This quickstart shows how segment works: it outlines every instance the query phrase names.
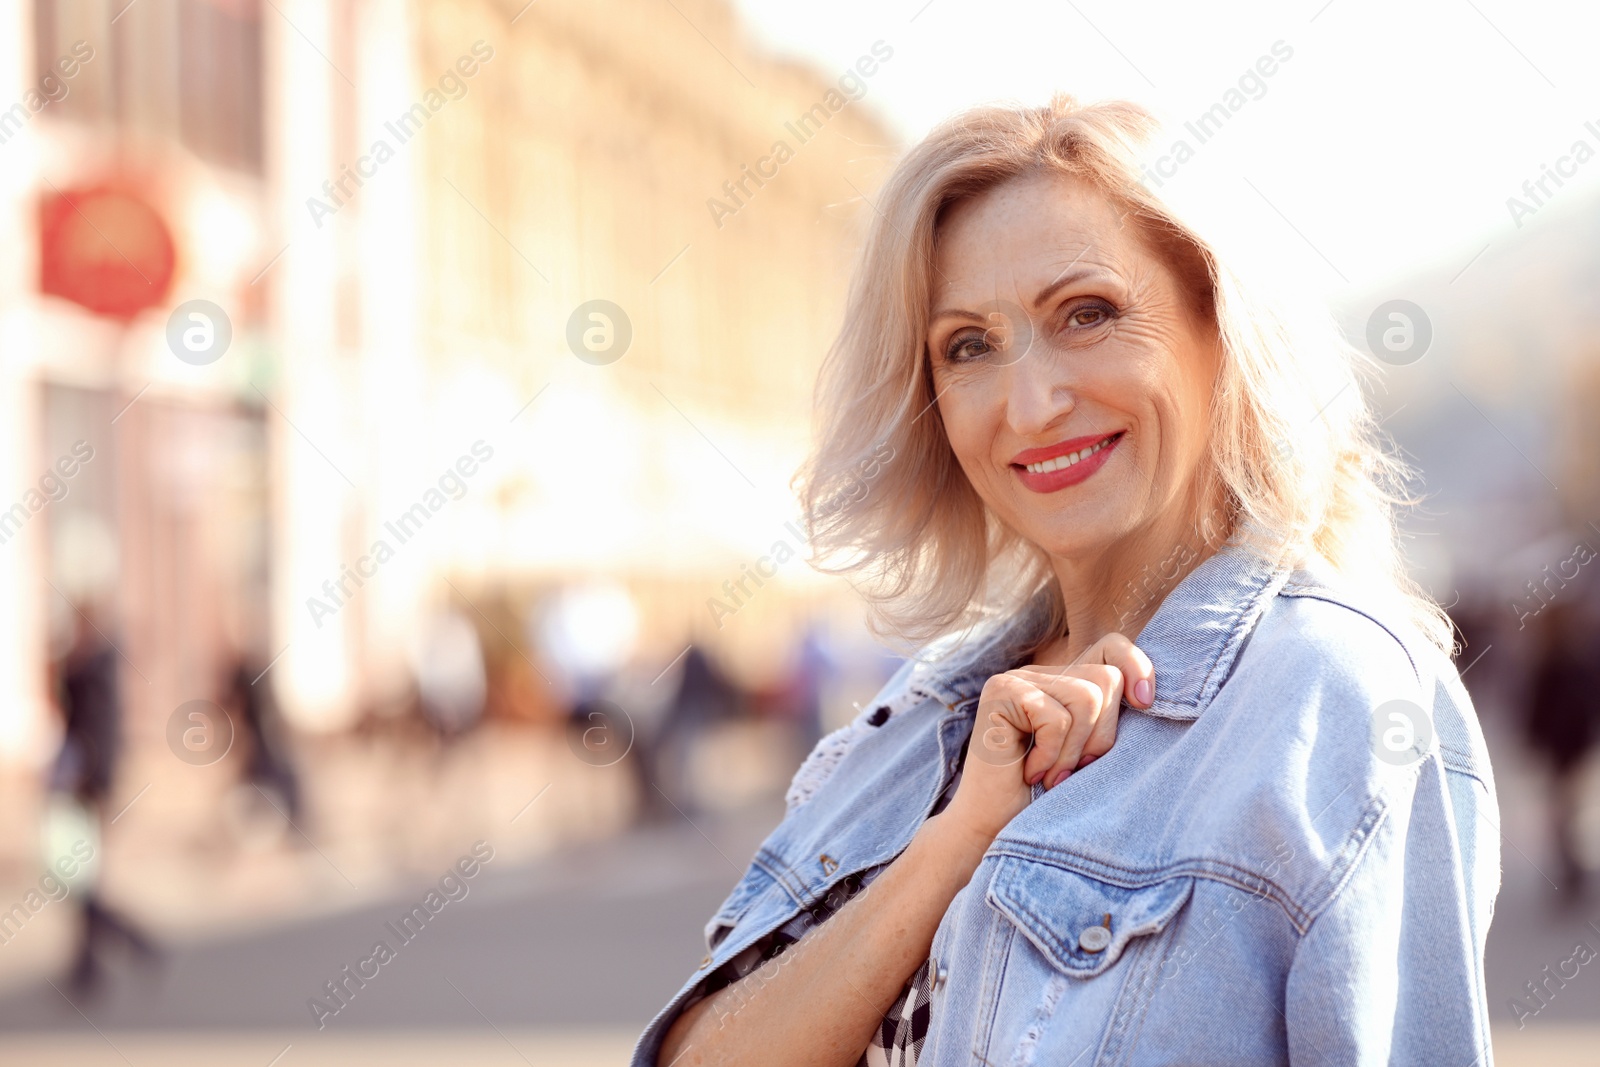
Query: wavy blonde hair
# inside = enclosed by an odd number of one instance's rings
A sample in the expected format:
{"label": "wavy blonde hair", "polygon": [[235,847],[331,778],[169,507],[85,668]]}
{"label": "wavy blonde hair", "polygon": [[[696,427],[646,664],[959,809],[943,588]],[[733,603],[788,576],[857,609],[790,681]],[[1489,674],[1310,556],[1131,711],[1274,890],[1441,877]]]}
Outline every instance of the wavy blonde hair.
{"label": "wavy blonde hair", "polygon": [[874,629],[916,643],[964,629],[986,616],[1017,610],[1045,586],[1053,589],[1055,619],[1065,612],[1047,555],[999,522],[971,487],[947,441],[935,402],[925,345],[938,225],[947,207],[1015,178],[1054,172],[1090,182],[1122,210],[1150,249],[1173,269],[1203,320],[1215,325],[1224,353],[1213,402],[1209,472],[1231,511],[1223,526],[1241,521],[1296,557],[1319,554],[1340,574],[1391,596],[1418,629],[1438,647],[1448,648],[1450,625],[1442,610],[1405,574],[1394,524],[1409,472],[1384,446],[1357,375],[1371,365],[1342,338],[1326,311],[1299,316],[1244,282],[1178,212],[1141,183],[1138,153],[1160,126],[1154,116],[1136,104],[1118,101],[1083,105],[1061,93],[1043,108],[981,106],[938,126],[900,162],[881,193],[851,286],[844,324],[823,365],[816,392],[818,445],[795,479],[818,570],[864,578]]}

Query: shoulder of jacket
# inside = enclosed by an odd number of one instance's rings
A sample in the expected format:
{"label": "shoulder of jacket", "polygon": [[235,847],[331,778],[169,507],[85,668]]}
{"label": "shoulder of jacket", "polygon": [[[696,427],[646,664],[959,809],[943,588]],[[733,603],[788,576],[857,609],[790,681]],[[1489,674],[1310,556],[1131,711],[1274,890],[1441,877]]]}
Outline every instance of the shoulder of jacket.
{"label": "shoulder of jacket", "polygon": [[797,769],[785,794],[786,813],[791,814],[814,796],[860,739],[885,722],[890,715],[905,708],[912,695],[912,679],[921,657],[905,660],[869,703],[865,705],[851,721],[821,738]]}
{"label": "shoulder of jacket", "polygon": [[1380,684],[1399,686],[1403,677],[1409,677],[1413,687],[1421,687],[1437,667],[1438,649],[1409,621],[1398,597],[1359,587],[1332,573],[1330,569],[1315,564],[1296,570],[1278,592],[1273,608],[1261,619],[1261,635],[1269,645],[1281,641],[1278,653],[1290,655],[1321,672],[1357,673]]}
{"label": "shoulder of jacket", "polygon": [[[1283,782],[1250,797],[1262,825],[1271,825],[1305,857],[1285,873],[1297,885],[1293,891],[1311,913],[1333,896],[1380,827],[1394,819],[1405,825],[1416,803],[1448,802],[1437,782],[1461,775],[1476,779],[1492,802],[1493,781],[1476,713],[1451,657],[1410,621],[1407,609],[1397,596],[1353,586],[1318,573],[1297,571],[1274,598],[1237,663],[1223,733],[1267,748],[1277,744],[1302,769],[1293,787],[1280,795]],[[1430,764],[1444,773],[1444,779],[1430,778]]]}
{"label": "shoulder of jacket", "polygon": [[792,813],[811,799],[860,740],[892,719],[930,699],[938,700],[939,681],[967,664],[973,648],[984,649],[991,634],[980,630],[975,644],[973,632],[961,632],[944,635],[929,642],[903,662],[869,702],[859,707],[858,713],[850,722],[826,735],[816,744],[796,772],[785,795],[787,813]]}

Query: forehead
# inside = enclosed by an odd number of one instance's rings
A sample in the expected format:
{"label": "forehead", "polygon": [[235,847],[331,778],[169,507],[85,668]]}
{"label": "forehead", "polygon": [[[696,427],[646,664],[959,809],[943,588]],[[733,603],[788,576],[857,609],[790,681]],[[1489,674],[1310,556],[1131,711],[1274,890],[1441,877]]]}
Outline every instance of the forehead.
{"label": "forehead", "polygon": [[946,301],[991,295],[997,287],[1032,292],[1047,286],[1068,266],[1099,267],[1124,275],[1152,259],[1137,237],[1135,227],[1123,218],[1124,209],[1092,184],[1068,174],[1044,173],[1015,178],[951,205],[940,220],[936,234],[934,296]]}

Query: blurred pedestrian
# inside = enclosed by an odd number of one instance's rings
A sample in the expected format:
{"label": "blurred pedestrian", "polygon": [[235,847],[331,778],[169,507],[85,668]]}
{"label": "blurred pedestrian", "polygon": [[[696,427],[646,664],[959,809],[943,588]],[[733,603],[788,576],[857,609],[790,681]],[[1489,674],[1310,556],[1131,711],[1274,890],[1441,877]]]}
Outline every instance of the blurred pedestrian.
{"label": "blurred pedestrian", "polygon": [[602,769],[625,763],[624,770],[634,777],[638,817],[649,818],[660,799],[636,736],[635,712],[641,708],[629,697],[629,708],[613,699],[625,694],[629,666],[637,651],[640,617],[637,603],[626,585],[611,579],[591,579],[559,589],[535,607],[528,621],[528,639],[551,669],[551,683],[557,697],[567,709],[567,743],[573,755],[583,763]]}
{"label": "blurred pedestrian", "polygon": [[1454,660],[1481,716],[1505,713],[1507,704],[1515,703],[1510,692],[1516,671],[1511,668],[1517,655],[1514,643],[1506,640],[1504,634],[1510,616],[1501,600],[1482,588],[1466,586],[1458,590],[1456,601],[1446,609],[1456,628],[1459,651]]}
{"label": "blurred pedestrian", "polygon": [[[663,715],[659,729],[652,739],[648,762],[653,778],[676,814],[688,818],[696,808],[694,783],[690,781],[689,769],[694,748],[712,726],[740,717],[744,710],[744,695],[699,645],[691,645],[684,655],[678,686]],[[654,810],[660,814],[659,801],[652,797]]]}
{"label": "blurred pedestrian", "polygon": [[822,706],[824,694],[829,690],[838,673],[838,665],[825,643],[818,623],[810,622],[805,629],[794,670],[790,678],[791,694],[791,711],[798,733],[802,757],[822,738]]}
{"label": "blurred pedestrian", "polygon": [[284,726],[272,693],[270,681],[263,676],[266,666],[258,657],[241,654],[230,672],[228,688],[233,710],[247,742],[248,754],[246,780],[275,796],[275,806],[280,805],[291,825],[303,828],[303,813],[299,781],[284,733]]}
{"label": "blurred pedestrian", "polygon": [[1558,891],[1565,904],[1577,904],[1585,896],[1587,873],[1579,826],[1584,764],[1600,736],[1600,629],[1576,602],[1559,601],[1546,606],[1538,616],[1536,650],[1524,720],[1527,740],[1532,750],[1545,762],[1549,777],[1548,813],[1561,868]]}
{"label": "blurred pedestrian", "polygon": [[470,731],[483,717],[487,688],[487,680],[481,643],[475,627],[462,613],[452,608],[431,614],[424,624],[420,642],[414,652],[413,665],[422,716],[442,741],[451,742]]}
{"label": "blurred pedestrian", "polygon": [[[89,855],[99,857],[107,806],[121,752],[121,713],[116,650],[103,631],[95,604],[87,602],[75,606],[74,638],[58,670],[58,698],[65,720],[64,737],[49,780],[51,795],[47,803],[46,851],[55,854],[68,836],[78,836]],[[79,903],[80,933],[68,981],[70,987],[79,997],[93,993],[103,981],[105,951],[118,942],[147,964],[159,961],[159,952],[134,923],[101,900],[98,882],[99,862],[87,866],[74,886]]]}

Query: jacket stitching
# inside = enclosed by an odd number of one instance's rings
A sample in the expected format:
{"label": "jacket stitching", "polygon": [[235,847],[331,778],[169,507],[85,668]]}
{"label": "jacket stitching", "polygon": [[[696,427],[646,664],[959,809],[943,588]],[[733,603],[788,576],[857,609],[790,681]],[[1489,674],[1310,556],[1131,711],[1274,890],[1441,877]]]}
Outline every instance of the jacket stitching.
{"label": "jacket stitching", "polygon": [[1389,793],[1404,781],[1409,780],[1415,790],[1416,782],[1420,779],[1423,766],[1434,756],[1430,754],[1417,762],[1407,779],[1396,779],[1379,791],[1337,856],[1330,874],[1334,876],[1325,899],[1313,910],[1306,928],[1299,932],[1302,939],[1309,934],[1311,926],[1332,906],[1353,879],[1378,830],[1386,820],[1390,810]]}
{"label": "jacket stitching", "polygon": [[[1349,872],[1359,864],[1359,856],[1364,851],[1367,842],[1387,815],[1390,808],[1390,792],[1402,782],[1397,778],[1378,790],[1369,802],[1361,818],[1351,830],[1329,866],[1330,885],[1342,886],[1347,880]],[[1416,768],[1407,774],[1406,779],[1415,784],[1423,761],[1418,761]],[[1319,913],[1324,905],[1313,910]]]}
{"label": "jacket stitching", "polygon": [[987,1054],[993,1043],[994,1030],[999,1008],[999,998],[1005,972],[1009,964],[1011,948],[1018,933],[1015,926],[1003,917],[991,911],[989,915],[991,925],[984,954],[985,972],[982,987],[982,1003],[988,1011],[975,1028],[972,1053],[980,1063],[991,1064]]}
{"label": "jacket stitching", "polygon": [[1168,931],[1173,927],[1169,924],[1153,937],[1142,938],[1131,953],[1125,951],[1123,958],[1129,960],[1129,974],[1119,995],[1117,1010],[1124,1015],[1115,1025],[1117,1040],[1123,1047],[1115,1056],[1125,1063],[1131,1063],[1137,1040],[1148,1014],[1154,988],[1154,978],[1158,972],[1156,943],[1169,938]]}
{"label": "jacket stitching", "polygon": [[[1228,653],[1237,651],[1238,641],[1242,633],[1252,628],[1247,622],[1257,621],[1264,612],[1265,594],[1269,587],[1286,579],[1288,572],[1275,565],[1273,570],[1256,578],[1248,595],[1240,598],[1240,602],[1232,613],[1232,619],[1227,632],[1220,640],[1210,667],[1192,703],[1197,708],[1208,706],[1231,668],[1235,657]],[[1217,680],[1219,669],[1224,674],[1224,679]]]}
{"label": "jacket stitching", "polygon": [[[1110,883],[1124,889],[1141,890],[1178,877],[1201,878],[1247,891],[1274,900],[1285,912],[1296,930],[1303,933],[1310,920],[1311,913],[1296,902],[1286,889],[1274,881],[1249,869],[1220,860],[1192,859],[1158,868],[1138,868],[1126,867],[1104,860],[1035,851],[1020,845],[1008,844],[998,847],[992,846],[987,855],[1011,857],[1057,867],[1070,873]],[[1116,881],[1119,875],[1126,881]]]}
{"label": "jacket stitching", "polygon": [[1342,608],[1367,619],[1384,631],[1399,647],[1406,656],[1419,686],[1422,682],[1421,671],[1408,646],[1388,624],[1373,614],[1338,597],[1333,590],[1323,587],[1302,586],[1292,591],[1286,587],[1281,594],[1304,599],[1316,599]]}

